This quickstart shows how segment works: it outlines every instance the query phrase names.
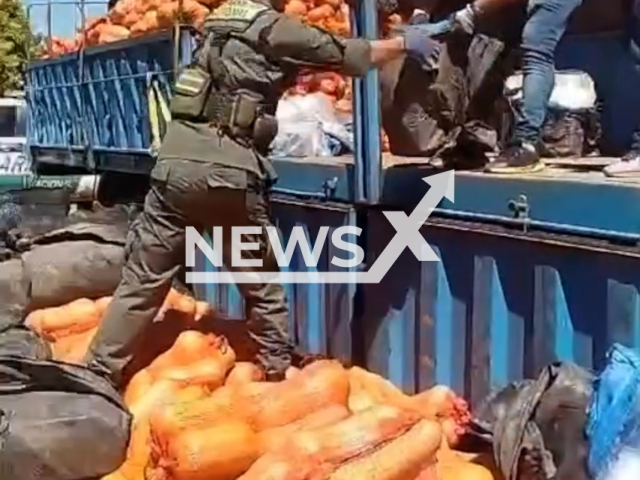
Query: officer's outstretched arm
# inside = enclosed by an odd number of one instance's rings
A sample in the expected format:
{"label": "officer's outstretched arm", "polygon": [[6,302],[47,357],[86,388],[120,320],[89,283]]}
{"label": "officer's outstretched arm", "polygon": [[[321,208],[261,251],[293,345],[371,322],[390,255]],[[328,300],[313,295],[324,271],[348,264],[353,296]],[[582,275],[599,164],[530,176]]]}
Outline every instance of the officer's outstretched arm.
{"label": "officer's outstretched arm", "polygon": [[264,47],[272,58],[300,67],[309,67],[336,71],[352,76],[363,76],[372,68],[379,66],[400,56],[408,51],[410,46],[406,37],[370,41],[365,39],[347,39],[336,37],[320,29],[306,25],[294,18],[283,15],[271,25],[265,29],[261,37]]}

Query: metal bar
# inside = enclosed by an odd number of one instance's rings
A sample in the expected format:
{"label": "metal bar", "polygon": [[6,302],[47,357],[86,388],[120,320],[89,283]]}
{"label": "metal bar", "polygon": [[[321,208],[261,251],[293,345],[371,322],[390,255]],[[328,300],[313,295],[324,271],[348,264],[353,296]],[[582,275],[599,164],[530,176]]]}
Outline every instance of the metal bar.
{"label": "metal bar", "polygon": [[[364,120],[363,126],[364,180],[365,198],[372,203],[377,203],[381,195],[381,171],[382,167],[380,131],[381,127],[380,114],[380,102],[379,79],[377,69],[372,69],[360,84],[363,102],[361,114]],[[360,18],[362,29],[362,36],[371,40],[377,39],[379,34],[377,2],[362,0],[361,5]]]}
{"label": "metal bar", "polygon": [[323,192],[310,192],[300,191],[292,189],[280,188],[273,188],[271,191],[276,194],[279,194],[305,198],[323,200],[329,200],[329,197]]}
{"label": "metal bar", "polygon": [[448,209],[436,208],[433,212],[434,216],[480,222],[486,222],[524,228],[528,228],[556,233],[566,234],[605,240],[613,240],[636,243],[640,241],[640,235],[586,227],[555,223],[524,218],[512,218],[496,215],[466,212],[457,211]]}
{"label": "metal bar", "polygon": [[[81,88],[80,97],[81,101],[80,108],[80,115],[82,122],[83,141],[87,155],[87,161],[88,165],[84,165],[91,171],[95,171],[95,163],[92,156],[91,141],[92,138],[89,134],[88,122],[86,112],[87,94],[87,90],[85,87],[88,83],[85,78],[85,43],[84,39],[78,53],[79,57],[79,63],[78,67],[79,71],[79,79]],[[86,23],[85,13],[86,5],[85,0],[81,0],[80,6],[81,24],[83,27]]]}
{"label": "metal bar", "polygon": [[[115,80],[125,80],[141,78],[147,78],[147,72],[142,72],[144,73],[125,75],[120,75],[108,77],[104,77],[99,79],[93,79],[89,82],[94,84],[107,82]],[[63,83],[55,85],[51,85],[44,87],[39,87],[38,90],[42,91],[50,89],[57,89],[60,87],[71,87],[81,85],[83,84],[79,82],[77,83]],[[154,72],[154,74],[170,74],[172,70],[162,71]]]}
{"label": "metal bar", "polygon": [[47,22],[47,44],[48,54],[51,54],[52,50],[52,10],[51,12],[52,5],[51,0],[47,1],[47,16],[46,14]]}
{"label": "metal bar", "polygon": [[[365,171],[365,154],[366,146],[364,142],[363,133],[364,117],[360,113],[364,111],[363,106],[363,98],[361,88],[362,79],[352,79],[352,104],[354,135],[354,199],[357,202],[363,202],[367,199],[364,185]],[[352,35],[355,37],[359,37],[362,29],[359,23],[360,11],[363,7],[364,0],[360,2],[356,2],[354,7],[350,11],[350,19]]]}

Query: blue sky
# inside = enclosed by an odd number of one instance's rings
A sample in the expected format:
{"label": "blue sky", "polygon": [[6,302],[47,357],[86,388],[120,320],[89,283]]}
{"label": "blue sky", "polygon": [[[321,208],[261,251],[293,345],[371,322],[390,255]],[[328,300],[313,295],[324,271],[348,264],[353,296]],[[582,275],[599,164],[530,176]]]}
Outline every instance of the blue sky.
{"label": "blue sky", "polygon": [[[72,0],[64,0],[65,4],[61,4],[55,0],[51,0],[51,34],[55,36],[66,37],[73,37],[80,23],[81,18],[79,6],[69,4]],[[46,0],[23,0],[25,7],[31,6],[29,10],[32,24],[37,32],[47,34],[47,9]],[[89,17],[93,17],[101,15],[106,12],[107,1],[93,0],[85,0],[93,3],[89,5],[85,5],[85,15]]]}

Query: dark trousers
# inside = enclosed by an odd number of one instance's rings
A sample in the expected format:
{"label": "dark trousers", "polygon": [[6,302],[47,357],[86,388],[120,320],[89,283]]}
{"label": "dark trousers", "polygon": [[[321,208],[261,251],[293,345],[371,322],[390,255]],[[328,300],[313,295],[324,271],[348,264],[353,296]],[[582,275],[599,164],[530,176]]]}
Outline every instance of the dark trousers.
{"label": "dark trousers", "polygon": [[[152,171],[151,188],[145,200],[144,210],[135,221],[129,232],[126,248],[127,259],[113,300],[90,348],[87,363],[108,370],[115,382],[119,383],[124,369],[132,358],[141,337],[159,311],[175,277],[185,261],[186,227],[191,226],[201,231],[205,228],[221,225],[223,232],[223,260],[226,266],[231,265],[231,231],[233,226],[270,226],[269,197],[259,178],[247,172],[206,163],[177,160],[161,160]],[[278,373],[289,367],[293,350],[288,335],[288,311],[284,288],[277,283],[264,284],[238,284],[239,288],[250,310],[248,321],[251,335],[258,345],[260,360],[268,373]],[[241,267],[246,270],[276,271],[278,267],[264,227],[261,235],[245,235],[245,242],[257,242],[261,248],[254,250],[245,250],[243,258],[262,259],[262,267]]]}
{"label": "dark trousers", "polygon": [[522,105],[516,114],[514,137],[515,142],[527,142],[536,144],[540,137],[543,124],[546,116],[548,103],[553,90],[555,77],[554,63],[556,47],[566,30],[570,15],[580,6],[583,0],[528,0],[527,20],[522,35],[521,45],[523,56],[523,96]]}

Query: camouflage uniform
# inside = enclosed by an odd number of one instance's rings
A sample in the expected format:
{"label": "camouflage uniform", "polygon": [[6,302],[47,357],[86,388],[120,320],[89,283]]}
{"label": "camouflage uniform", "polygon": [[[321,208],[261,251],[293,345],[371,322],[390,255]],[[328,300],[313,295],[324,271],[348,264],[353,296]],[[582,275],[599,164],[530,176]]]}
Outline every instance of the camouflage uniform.
{"label": "camouflage uniform", "polygon": [[[230,0],[211,15],[207,24],[209,35],[204,47],[195,54],[197,67],[178,77],[172,105],[173,120],[168,126],[157,164],[151,173],[151,187],[145,202],[144,210],[131,227],[127,244],[127,259],[120,284],[86,359],[90,366],[107,369],[116,383],[120,381],[123,369],[130,361],[140,338],[157,313],[185,257],[185,227],[192,226],[200,229],[223,226],[225,264],[229,266],[231,226],[270,226],[268,186],[275,178],[267,156],[268,147],[275,134],[275,110],[282,93],[293,85],[302,66],[335,70],[351,76],[363,76],[371,67],[369,42],[362,39],[340,39],[278,12],[265,0]],[[280,284],[243,284],[238,286],[246,302],[251,334],[259,346],[259,358],[269,373],[280,373],[289,366],[294,351],[288,332],[288,309],[284,290]],[[274,271],[278,266],[263,228],[263,235],[245,240],[260,243],[261,249],[243,252],[263,260],[263,270]],[[211,78],[211,91],[200,106],[194,107],[207,87],[207,78]],[[190,109],[203,111],[192,115],[185,114]],[[230,118],[229,111],[244,118]],[[243,109],[255,116],[243,115]]]}

